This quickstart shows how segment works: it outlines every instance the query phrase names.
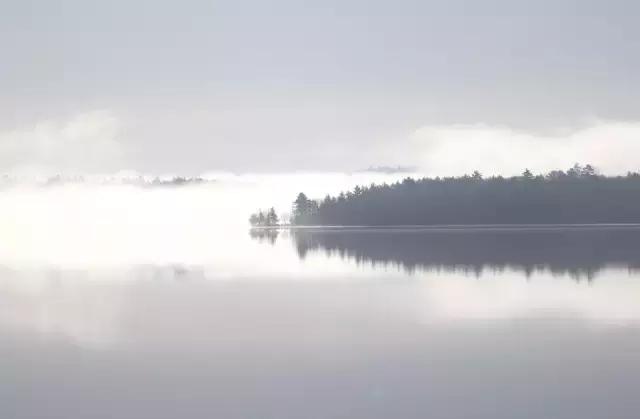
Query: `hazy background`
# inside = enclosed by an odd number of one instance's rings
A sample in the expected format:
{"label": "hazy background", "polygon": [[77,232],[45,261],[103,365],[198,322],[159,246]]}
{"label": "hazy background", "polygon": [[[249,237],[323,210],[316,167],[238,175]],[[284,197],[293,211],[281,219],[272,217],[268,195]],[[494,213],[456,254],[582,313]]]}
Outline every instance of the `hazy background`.
{"label": "hazy background", "polygon": [[414,174],[445,175],[472,172],[514,174],[529,166],[534,172],[570,167],[575,162],[592,163],[608,174],[640,169],[640,105],[638,4],[631,1],[386,1],[332,0],[314,3],[290,1],[169,1],[0,0],[0,172],[27,178],[57,174],[202,175],[216,183],[181,189],[146,190],[130,186],[63,185],[47,188],[20,185],[0,192],[0,224],[6,241],[0,245],[0,259],[10,263],[78,263],[106,257],[154,262],[208,253],[212,249],[235,251],[219,234],[213,241],[211,231],[245,234],[249,212],[275,205],[278,213],[287,212],[296,193],[304,190],[312,199],[367,183],[397,180],[411,173],[385,174],[362,170],[379,166],[404,166]]}
{"label": "hazy background", "polygon": [[[624,264],[602,267],[596,279],[581,280],[540,267],[527,276],[519,269],[484,270],[483,276],[448,268],[408,273],[392,263],[381,266],[312,250],[302,259],[289,232],[283,230],[275,244],[250,239],[247,218],[255,209],[273,206],[285,213],[300,190],[315,198],[372,182],[393,182],[407,175],[450,175],[479,170],[488,175],[520,173],[526,166],[536,173],[590,162],[608,174],[640,169],[640,2],[579,0],[331,0],[317,1],[271,0],[0,0],[0,415],[3,419],[32,417],[135,418],[216,417],[425,417],[514,417],[633,417],[638,410],[640,287],[637,269]],[[209,182],[178,187],[147,187],[100,181],[115,176],[204,176]],[[86,182],[44,184],[43,177],[82,174]],[[403,165],[409,171],[391,174],[366,168]],[[390,239],[384,253],[396,253],[397,240]],[[21,182],[5,182],[4,173]]]}
{"label": "hazy background", "polygon": [[514,173],[527,166],[535,171],[591,162],[610,174],[639,168],[640,29],[636,23],[640,6],[634,1],[555,0],[527,1],[389,1],[331,0],[322,2],[194,0],[178,2],[161,1],[5,0],[0,3],[0,91],[0,172],[21,173],[138,171],[145,173],[197,174],[212,170],[238,173],[310,171],[349,172],[379,165],[413,166],[427,174],[453,174],[478,169],[486,173]]}

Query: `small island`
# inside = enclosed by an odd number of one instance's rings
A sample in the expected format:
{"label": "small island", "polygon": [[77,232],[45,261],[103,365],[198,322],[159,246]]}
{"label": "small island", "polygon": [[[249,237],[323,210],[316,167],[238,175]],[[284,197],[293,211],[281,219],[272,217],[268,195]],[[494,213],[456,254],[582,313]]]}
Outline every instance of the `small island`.
{"label": "small island", "polygon": [[270,209],[266,211],[260,210],[250,216],[249,221],[252,227],[272,227],[279,226],[280,220],[272,206]]}

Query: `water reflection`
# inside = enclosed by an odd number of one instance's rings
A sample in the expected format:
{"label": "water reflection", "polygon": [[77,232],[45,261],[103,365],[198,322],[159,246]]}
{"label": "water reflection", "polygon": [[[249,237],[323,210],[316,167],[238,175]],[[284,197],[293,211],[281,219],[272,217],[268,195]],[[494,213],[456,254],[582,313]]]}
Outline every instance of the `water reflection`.
{"label": "water reflection", "polygon": [[498,228],[494,227],[464,228],[381,229],[377,228],[297,229],[291,231],[298,257],[304,260],[309,253],[322,253],[329,257],[337,257],[376,267],[398,266],[409,273],[421,270],[461,271],[479,276],[486,270],[496,273],[506,270],[517,270],[528,276],[537,271],[547,271],[556,275],[569,275],[574,278],[591,280],[606,266],[615,266],[634,271],[640,268],[640,226],[616,227],[589,227]]}
{"label": "water reflection", "polygon": [[249,233],[251,238],[260,242],[266,242],[272,245],[274,245],[276,242],[280,233],[279,229],[271,228],[250,228]]}
{"label": "water reflection", "polygon": [[[448,276],[436,281],[255,281],[215,281],[190,271],[179,273],[169,267],[155,271],[137,270],[101,275],[67,272],[43,275],[4,271],[0,287],[0,415],[3,419],[106,418],[172,419],[237,418],[333,418],[366,419],[401,418],[560,419],[636,418],[640,403],[635,390],[640,382],[640,335],[636,324],[617,323],[614,327],[595,327],[579,315],[588,306],[591,315],[600,320],[614,313],[639,317],[638,287],[620,278],[588,284],[570,281],[472,280]],[[541,312],[530,309],[548,306],[550,297],[561,311]]]}
{"label": "water reflection", "polygon": [[[241,264],[219,258],[217,264],[177,263],[85,269],[40,267],[0,270],[0,419],[109,418],[166,419],[326,418],[371,419],[401,418],[558,419],[636,419],[640,404],[636,389],[640,382],[640,282],[636,274],[636,230],[524,231],[416,231],[356,230],[257,231],[238,234]],[[576,281],[551,275],[551,271],[598,274],[598,281]],[[482,281],[475,280],[458,267],[482,272]],[[391,263],[403,269],[383,269]],[[528,272],[536,280],[528,280],[521,272]]]}

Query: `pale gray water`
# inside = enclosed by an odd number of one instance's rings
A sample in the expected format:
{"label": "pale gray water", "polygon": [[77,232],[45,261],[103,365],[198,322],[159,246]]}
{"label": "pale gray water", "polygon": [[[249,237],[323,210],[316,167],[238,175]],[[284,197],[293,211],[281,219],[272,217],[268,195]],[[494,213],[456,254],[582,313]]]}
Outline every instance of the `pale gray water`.
{"label": "pale gray water", "polygon": [[43,418],[244,418],[637,418],[640,405],[637,390],[640,380],[640,231],[636,227],[572,229],[516,230],[476,229],[436,230],[376,229],[317,230],[290,233],[256,232],[226,239],[233,241],[237,259],[207,264],[164,264],[91,268],[46,267],[6,267],[0,271],[0,419]]}

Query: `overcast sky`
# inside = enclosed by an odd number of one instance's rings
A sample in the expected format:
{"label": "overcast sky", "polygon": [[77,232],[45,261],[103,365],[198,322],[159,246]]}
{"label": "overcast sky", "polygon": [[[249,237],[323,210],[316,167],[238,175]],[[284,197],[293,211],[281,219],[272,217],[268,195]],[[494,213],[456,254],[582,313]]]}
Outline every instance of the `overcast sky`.
{"label": "overcast sky", "polygon": [[525,166],[541,170],[587,160],[610,172],[640,169],[640,3],[636,1],[557,0],[517,1],[342,0],[306,1],[280,0],[186,0],[178,1],[0,0],[0,173],[44,167],[49,170],[110,171],[129,169],[149,173],[348,171],[383,165],[414,166],[429,174],[459,173],[477,168],[486,172],[514,172]]}

